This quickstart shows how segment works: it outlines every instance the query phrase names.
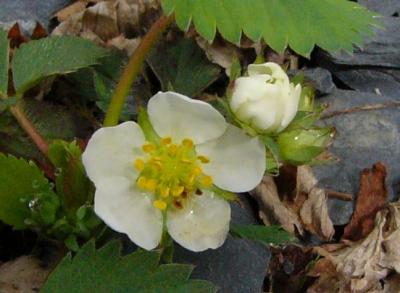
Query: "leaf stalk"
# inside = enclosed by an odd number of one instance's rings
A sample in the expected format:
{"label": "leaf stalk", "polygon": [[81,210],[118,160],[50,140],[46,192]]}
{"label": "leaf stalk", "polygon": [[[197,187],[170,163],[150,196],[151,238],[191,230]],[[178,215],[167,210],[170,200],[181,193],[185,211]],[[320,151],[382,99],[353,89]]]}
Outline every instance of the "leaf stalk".
{"label": "leaf stalk", "polygon": [[130,89],[137,76],[140,72],[146,57],[164,32],[174,20],[174,15],[172,14],[169,16],[161,16],[152,26],[142,40],[140,44],[131,57],[116,87],[110,102],[103,125],[105,127],[118,125],[120,115]]}

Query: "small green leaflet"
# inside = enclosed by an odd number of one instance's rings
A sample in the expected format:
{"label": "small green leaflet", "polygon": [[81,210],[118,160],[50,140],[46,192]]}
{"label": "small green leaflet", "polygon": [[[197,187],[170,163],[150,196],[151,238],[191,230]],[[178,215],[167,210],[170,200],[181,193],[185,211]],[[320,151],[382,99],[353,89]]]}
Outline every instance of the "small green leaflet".
{"label": "small green leaflet", "polygon": [[195,41],[188,39],[182,39],[178,41],[161,42],[152,52],[146,60],[160,81],[164,91],[171,90],[181,93],[190,97],[196,96],[200,93],[219,77],[220,72],[220,68],[209,61],[205,55],[203,50],[199,48]]}
{"label": "small green leaflet", "polygon": [[295,241],[295,238],[290,234],[284,230],[279,226],[271,225],[273,226],[253,225],[245,225],[231,224],[230,233],[234,236],[245,239],[257,241],[267,245],[277,245],[284,244]]}
{"label": "small green leaflet", "polygon": [[159,265],[160,254],[158,252],[140,251],[135,252],[121,258],[121,248],[118,241],[110,242],[96,251],[94,242],[90,241],[81,248],[73,259],[70,252],[57,267],[49,277],[46,283],[40,292],[43,293],[72,293],[85,293],[89,292],[102,293],[118,292],[125,293],[150,293],[154,292],[173,293],[201,293],[216,292],[217,288],[212,284],[206,281],[200,280],[188,280],[193,268],[189,265],[173,264]]}
{"label": "small green leaflet", "polygon": [[34,163],[28,162],[22,159],[18,159],[12,156],[7,156],[0,153],[0,220],[12,226],[16,229],[21,229],[26,228],[25,221],[30,215],[30,211],[29,207],[30,201],[35,199],[35,193],[51,192],[51,186],[38,167]]}
{"label": "small green leaflet", "polygon": [[4,97],[8,96],[7,95],[8,85],[8,80],[9,58],[9,42],[7,36],[7,32],[2,29],[0,29],[0,99],[2,95]]}
{"label": "small green leaflet", "polygon": [[56,189],[58,194],[62,197],[65,208],[70,211],[74,211],[81,206],[90,201],[89,195],[91,190],[91,184],[86,175],[84,167],[81,158],[82,154],[79,147],[75,141],[70,143],[60,140],[56,140],[49,146],[48,157],[56,168]]}
{"label": "small green leaflet", "polygon": [[361,46],[364,38],[373,34],[372,26],[379,26],[377,15],[356,3],[346,0],[253,0],[249,1],[237,0],[162,0],[162,6],[165,14],[169,15],[174,12],[177,24],[180,29],[187,31],[192,21],[198,33],[210,42],[214,39],[217,30],[227,40],[236,44],[240,42],[242,32],[249,38],[254,41],[262,39],[274,50],[281,52],[288,46],[299,54],[308,57],[315,45],[332,52],[342,49],[352,52],[354,44]]}
{"label": "small green leaflet", "polygon": [[99,47],[91,41],[76,37],[65,37],[51,37],[26,43],[16,50],[12,62],[13,79],[15,88],[18,94],[21,94],[47,77],[57,74],[64,74],[73,72],[81,68],[87,67],[96,64],[98,60],[106,55],[106,50]]}

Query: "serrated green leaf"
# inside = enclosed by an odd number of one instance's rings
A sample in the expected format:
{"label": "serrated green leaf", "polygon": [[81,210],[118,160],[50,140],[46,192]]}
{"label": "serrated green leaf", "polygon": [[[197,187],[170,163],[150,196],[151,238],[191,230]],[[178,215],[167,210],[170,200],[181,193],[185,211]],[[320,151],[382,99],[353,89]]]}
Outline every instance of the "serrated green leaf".
{"label": "serrated green leaf", "polygon": [[169,90],[173,90],[191,97],[195,96],[201,92],[217,79],[220,73],[220,68],[214,64],[210,63],[204,53],[193,40],[187,39],[182,39],[178,41],[161,43],[150,55],[147,59],[150,66],[160,81],[164,91]]}
{"label": "serrated green leaf", "polygon": [[234,236],[245,239],[257,241],[267,245],[278,245],[287,243],[295,241],[295,238],[291,234],[284,230],[279,226],[274,225],[270,226],[256,225],[245,225],[231,224],[230,231]]}
{"label": "serrated green leaf", "polygon": [[0,220],[12,226],[17,229],[21,229],[26,228],[24,220],[30,216],[29,202],[35,198],[35,193],[42,191],[44,189],[49,190],[50,186],[49,183],[37,166],[22,159],[18,159],[12,156],[7,156],[0,153]]}
{"label": "serrated green leaf", "polygon": [[4,30],[0,28],[0,99],[2,95],[4,97],[8,96],[7,95],[8,85],[8,81],[9,59],[9,42],[7,36],[7,32]]}
{"label": "serrated green leaf", "polygon": [[372,26],[379,26],[377,15],[358,4],[347,0],[254,0],[250,1],[236,0],[163,0],[162,5],[165,14],[175,13],[177,25],[182,30],[187,31],[192,21],[198,33],[210,42],[214,39],[217,29],[226,40],[236,44],[239,43],[242,32],[253,41],[257,41],[263,38],[266,43],[276,51],[281,52],[288,46],[299,54],[308,57],[315,45],[319,46],[330,52],[342,49],[352,52],[353,44],[361,45],[364,37],[373,35]]}
{"label": "serrated green leaf", "polygon": [[105,56],[106,50],[97,46],[91,41],[76,37],[68,37],[51,37],[26,43],[16,50],[12,62],[12,66],[14,85],[17,93],[21,94],[47,77],[57,74],[64,74],[76,71],[76,70],[96,64],[100,58]]}
{"label": "serrated green leaf", "polygon": [[72,292],[77,293],[85,293],[90,292],[103,293],[113,292],[136,293],[169,292],[174,293],[179,292],[204,293],[216,291],[216,287],[209,282],[197,280],[188,280],[193,268],[190,265],[170,264],[158,266],[160,256],[158,252],[138,251],[123,257],[119,256],[121,250],[119,242],[115,241],[109,243],[97,251],[93,241],[90,241],[81,248],[73,259],[69,253],[49,277],[46,283],[40,293],[68,293]]}
{"label": "serrated green leaf", "polygon": [[48,155],[50,160],[56,168],[56,186],[57,192],[62,199],[65,208],[70,211],[74,211],[87,202],[90,198],[91,184],[86,175],[84,167],[81,160],[82,153],[76,142],[67,143],[63,141],[57,140],[52,143],[49,147]]}

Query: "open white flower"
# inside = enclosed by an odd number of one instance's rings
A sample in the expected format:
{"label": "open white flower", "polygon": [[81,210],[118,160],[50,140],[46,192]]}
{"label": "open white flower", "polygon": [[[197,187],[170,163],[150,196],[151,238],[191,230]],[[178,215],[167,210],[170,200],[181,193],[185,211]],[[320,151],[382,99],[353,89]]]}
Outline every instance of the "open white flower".
{"label": "open white flower", "polygon": [[262,132],[279,132],[286,128],[296,115],[301,94],[301,86],[290,83],[288,76],[278,64],[270,62],[262,64],[251,64],[248,68],[248,76],[238,78],[235,82],[232,95],[230,102],[231,109],[240,120],[248,124],[255,129]]}
{"label": "open white flower", "polygon": [[150,122],[159,138],[147,141],[144,133],[140,126],[134,122],[126,122],[114,127],[102,128],[95,132],[88,144],[83,156],[83,161],[87,174],[96,186],[95,201],[95,211],[112,229],[127,234],[133,242],[145,249],[154,249],[160,242],[164,226],[172,238],[182,246],[193,251],[200,251],[221,246],[225,240],[229,229],[230,215],[230,204],[213,192],[213,186],[232,192],[243,192],[251,190],[261,181],[265,168],[265,150],[259,139],[249,137],[240,129],[227,123],[222,115],[207,103],[191,99],[173,92],[160,93],[151,98],[148,104],[148,113]]}

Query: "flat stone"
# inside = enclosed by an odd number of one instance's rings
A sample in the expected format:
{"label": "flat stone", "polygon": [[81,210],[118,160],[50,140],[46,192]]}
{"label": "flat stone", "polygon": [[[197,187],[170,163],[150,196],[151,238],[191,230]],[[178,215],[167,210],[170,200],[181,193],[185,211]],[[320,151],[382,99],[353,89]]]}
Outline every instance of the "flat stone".
{"label": "flat stone", "polygon": [[358,0],[359,4],[363,5],[364,6],[373,11],[375,11],[383,15],[388,16],[392,16],[396,14],[400,13],[400,1],[398,0]]}
{"label": "flat stone", "polygon": [[380,94],[385,96],[389,96],[395,98],[400,99],[400,70],[390,70],[375,68],[375,70],[371,69],[365,69],[345,70],[334,72],[334,75],[350,88],[363,92],[367,92]]}
{"label": "flat stone", "polygon": [[18,22],[24,31],[29,32],[35,27],[36,22],[40,23],[45,27],[50,28],[50,19],[54,13],[73,2],[72,0],[16,0],[8,1],[6,0],[1,2],[0,17],[0,26],[8,28],[16,22]]}
{"label": "flat stone", "polygon": [[316,94],[320,96],[333,93],[336,88],[336,86],[333,81],[331,73],[326,69],[319,67],[315,68],[309,68],[302,70],[291,70],[287,72],[290,78],[294,77],[296,74],[301,73],[304,75],[305,81],[310,82],[318,93]]}
{"label": "flat stone", "polygon": [[[205,279],[210,281],[219,286],[221,293],[249,293],[262,292],[262,287],[270,257],[270,251],[266,246],[250,241],[235,238],[229,235],[223,246],[215,250],[209,250],[199,253],[195,253],[187,250],[177,245],[175,247],[175,254],[174,261],[180,263],[186,263],[196,265],[192,277],[192,278]],[[257,224],[257,221],[245,199],[243,199],[244,209],[237,204],[232,204],[232,222],[239,224]]]}
{"label": "flat stone", "polygon": [[396,17],[385,17],[381,19],[385,29],[374,28],[376,34],[372,39],[367,40],[363,48],[356,48],[353,55],[343,52],[338,52],[333,54],[325,53],[320,54],[315,60],[319,63],[323,63],[330,62],[335,64],[346,65],[375,66],[383,66],[393,68],[400,68],[400,36],[399,32],[400,30],[400,18]]}
{"label": "flat stone", "polygon": [[[323,120],[323,124],[335,126],[337,130],[337,136],[329,151],[339,158],[340,162],[314,167],[316,175],[320,182],[321,186],[338,191],[353,194],[354,200],[359,189],[359,173],[365,168],[369,168],[378,161],[385,163],[389,171],[387,181],[390,199],[392,200],[397,197],[396,190],[400,181],[400,133],[400,112],[398,107],[364,111],[356,111],[349,114],[336,115],[331,118]],[[334,94],[320,99],[321,103],[329,103],[327,114],[357,107],[370,106],[387,103],[396,102],[394,98],[367,93],[362,93],[355,91],[349,91],[337,90]],[[328,202],[330,215],[335,225],[342,225],[348,222],[352,214],[354,202],[348,202],[332,199]]]}

